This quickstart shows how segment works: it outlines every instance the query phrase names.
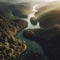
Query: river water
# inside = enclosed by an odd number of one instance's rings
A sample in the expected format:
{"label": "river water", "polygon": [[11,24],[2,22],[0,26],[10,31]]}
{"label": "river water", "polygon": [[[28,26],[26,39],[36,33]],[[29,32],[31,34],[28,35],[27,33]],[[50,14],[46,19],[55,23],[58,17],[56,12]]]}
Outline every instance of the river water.
{"label": "river water", "polygon": [[36,52],[44,56],[45,58],[45,60],[47,60],[46,56],[44,54],[42,47],[34,41],[26,39],[27,38],[24,38],[22,34],[23,34],[24,30],[31,29],[35,29],[40,28],[39,23],[38,21],[36,25],[32,25],[30,21],[31,18],[36,16],[35,15],[35,13],[39,10],[35,9],[39,6],[38,5],[34,5],[32,8],[32,11],[29,15],[28,13],[28,18],[21,18],[24,20],[28,22],[28,26],[24,29],[18,33],[16,37],[19,39],[25,40],[27,45],[27,51],[25,52],[30,52],[31,49],[33,52]]}

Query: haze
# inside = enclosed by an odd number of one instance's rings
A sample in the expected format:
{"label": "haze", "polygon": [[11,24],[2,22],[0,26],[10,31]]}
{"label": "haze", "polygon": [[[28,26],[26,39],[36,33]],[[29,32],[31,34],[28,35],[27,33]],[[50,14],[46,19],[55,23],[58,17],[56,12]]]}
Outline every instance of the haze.
{"label": "haze", "polygon": [[0,2],[10,2],[17,3],[21,2],[19,3],[24,2],[31,2],[29,1],[37,2],[35,1],[40,2],[49,2],[56,1],[60,1],[60,0],[0,0]]}

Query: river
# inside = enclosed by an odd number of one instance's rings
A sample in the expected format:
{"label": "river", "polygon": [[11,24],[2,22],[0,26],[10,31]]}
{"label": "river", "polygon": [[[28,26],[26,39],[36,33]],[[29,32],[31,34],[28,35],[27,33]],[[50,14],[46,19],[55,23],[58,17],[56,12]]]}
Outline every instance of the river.
{"label": "river", "polygon": [[[25,52],[30,52],[31,49],[32,51],[40,54],[43,56],[44,56],[45,60],[47,60],[46,56],[44,54],[42,47],[34,41],[30,40],[27,39],[22,36],[24,35],[22,35],[24,30],[29,29],[35,29],[40,28],[39,23],[38,21],[36,25],[32,25],[30,21],[31,18],[36,16],[35,15],[35,13],[39,10],[35,9],[39,6],[38,5],[34,5],[32,8],[32,11],[29,15],[28,13],[28,18],[21,18],[24,20],[28,22],[28,26],[24,29],[18,33],[16,37],[19,39],[25,40],[27,45],[27,51]],[[25,55],[24,53],[23,55]]]}

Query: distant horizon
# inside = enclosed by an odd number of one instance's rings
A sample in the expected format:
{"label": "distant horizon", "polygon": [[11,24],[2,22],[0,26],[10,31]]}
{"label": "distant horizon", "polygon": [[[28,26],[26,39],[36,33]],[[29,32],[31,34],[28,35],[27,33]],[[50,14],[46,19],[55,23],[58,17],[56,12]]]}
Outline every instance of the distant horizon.
{"label": "distant horizon", "polygon": [[60,1],[60,0],[0,0],[0,2],[6,2],[13,3],[17,3],[28,2],[55,2]]}

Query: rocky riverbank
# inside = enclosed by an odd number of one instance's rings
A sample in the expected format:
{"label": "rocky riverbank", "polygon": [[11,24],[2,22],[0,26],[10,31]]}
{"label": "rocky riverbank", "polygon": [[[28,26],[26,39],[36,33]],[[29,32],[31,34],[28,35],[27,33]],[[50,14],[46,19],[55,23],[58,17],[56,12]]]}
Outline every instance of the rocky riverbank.
{"label": "rocky riverbank", "polygon": [[19,19],[18,20],[16,19],[14,20],[10,20],[3,18],[0,16],[0,59],[3,60],[18,60],[19,59],[21,54],[26,50],[27,46],[25,42],[20,39],[18,39],[14,36],[16,35],[18,31],[20,31],[26,27],[27,27],[27,22],[24,21]]}
{"label": "rocky riverbank", "polygon": [[[54,27],[48,29],[28,29],[28,30],[26,30],[23,32],[23,34],[25,38],[31,39],[29,39],[35,41],[42,46],[43,49],[47,56],[50,60],[57,60],[57,59],[60,59],[60,57],[59,56],[60,56],[60,52],[59,52],[60,51],[60,47],[59,46],[60,46],[60,25],[55,25]],[[59,55],[59,56],[58,56]]]}

